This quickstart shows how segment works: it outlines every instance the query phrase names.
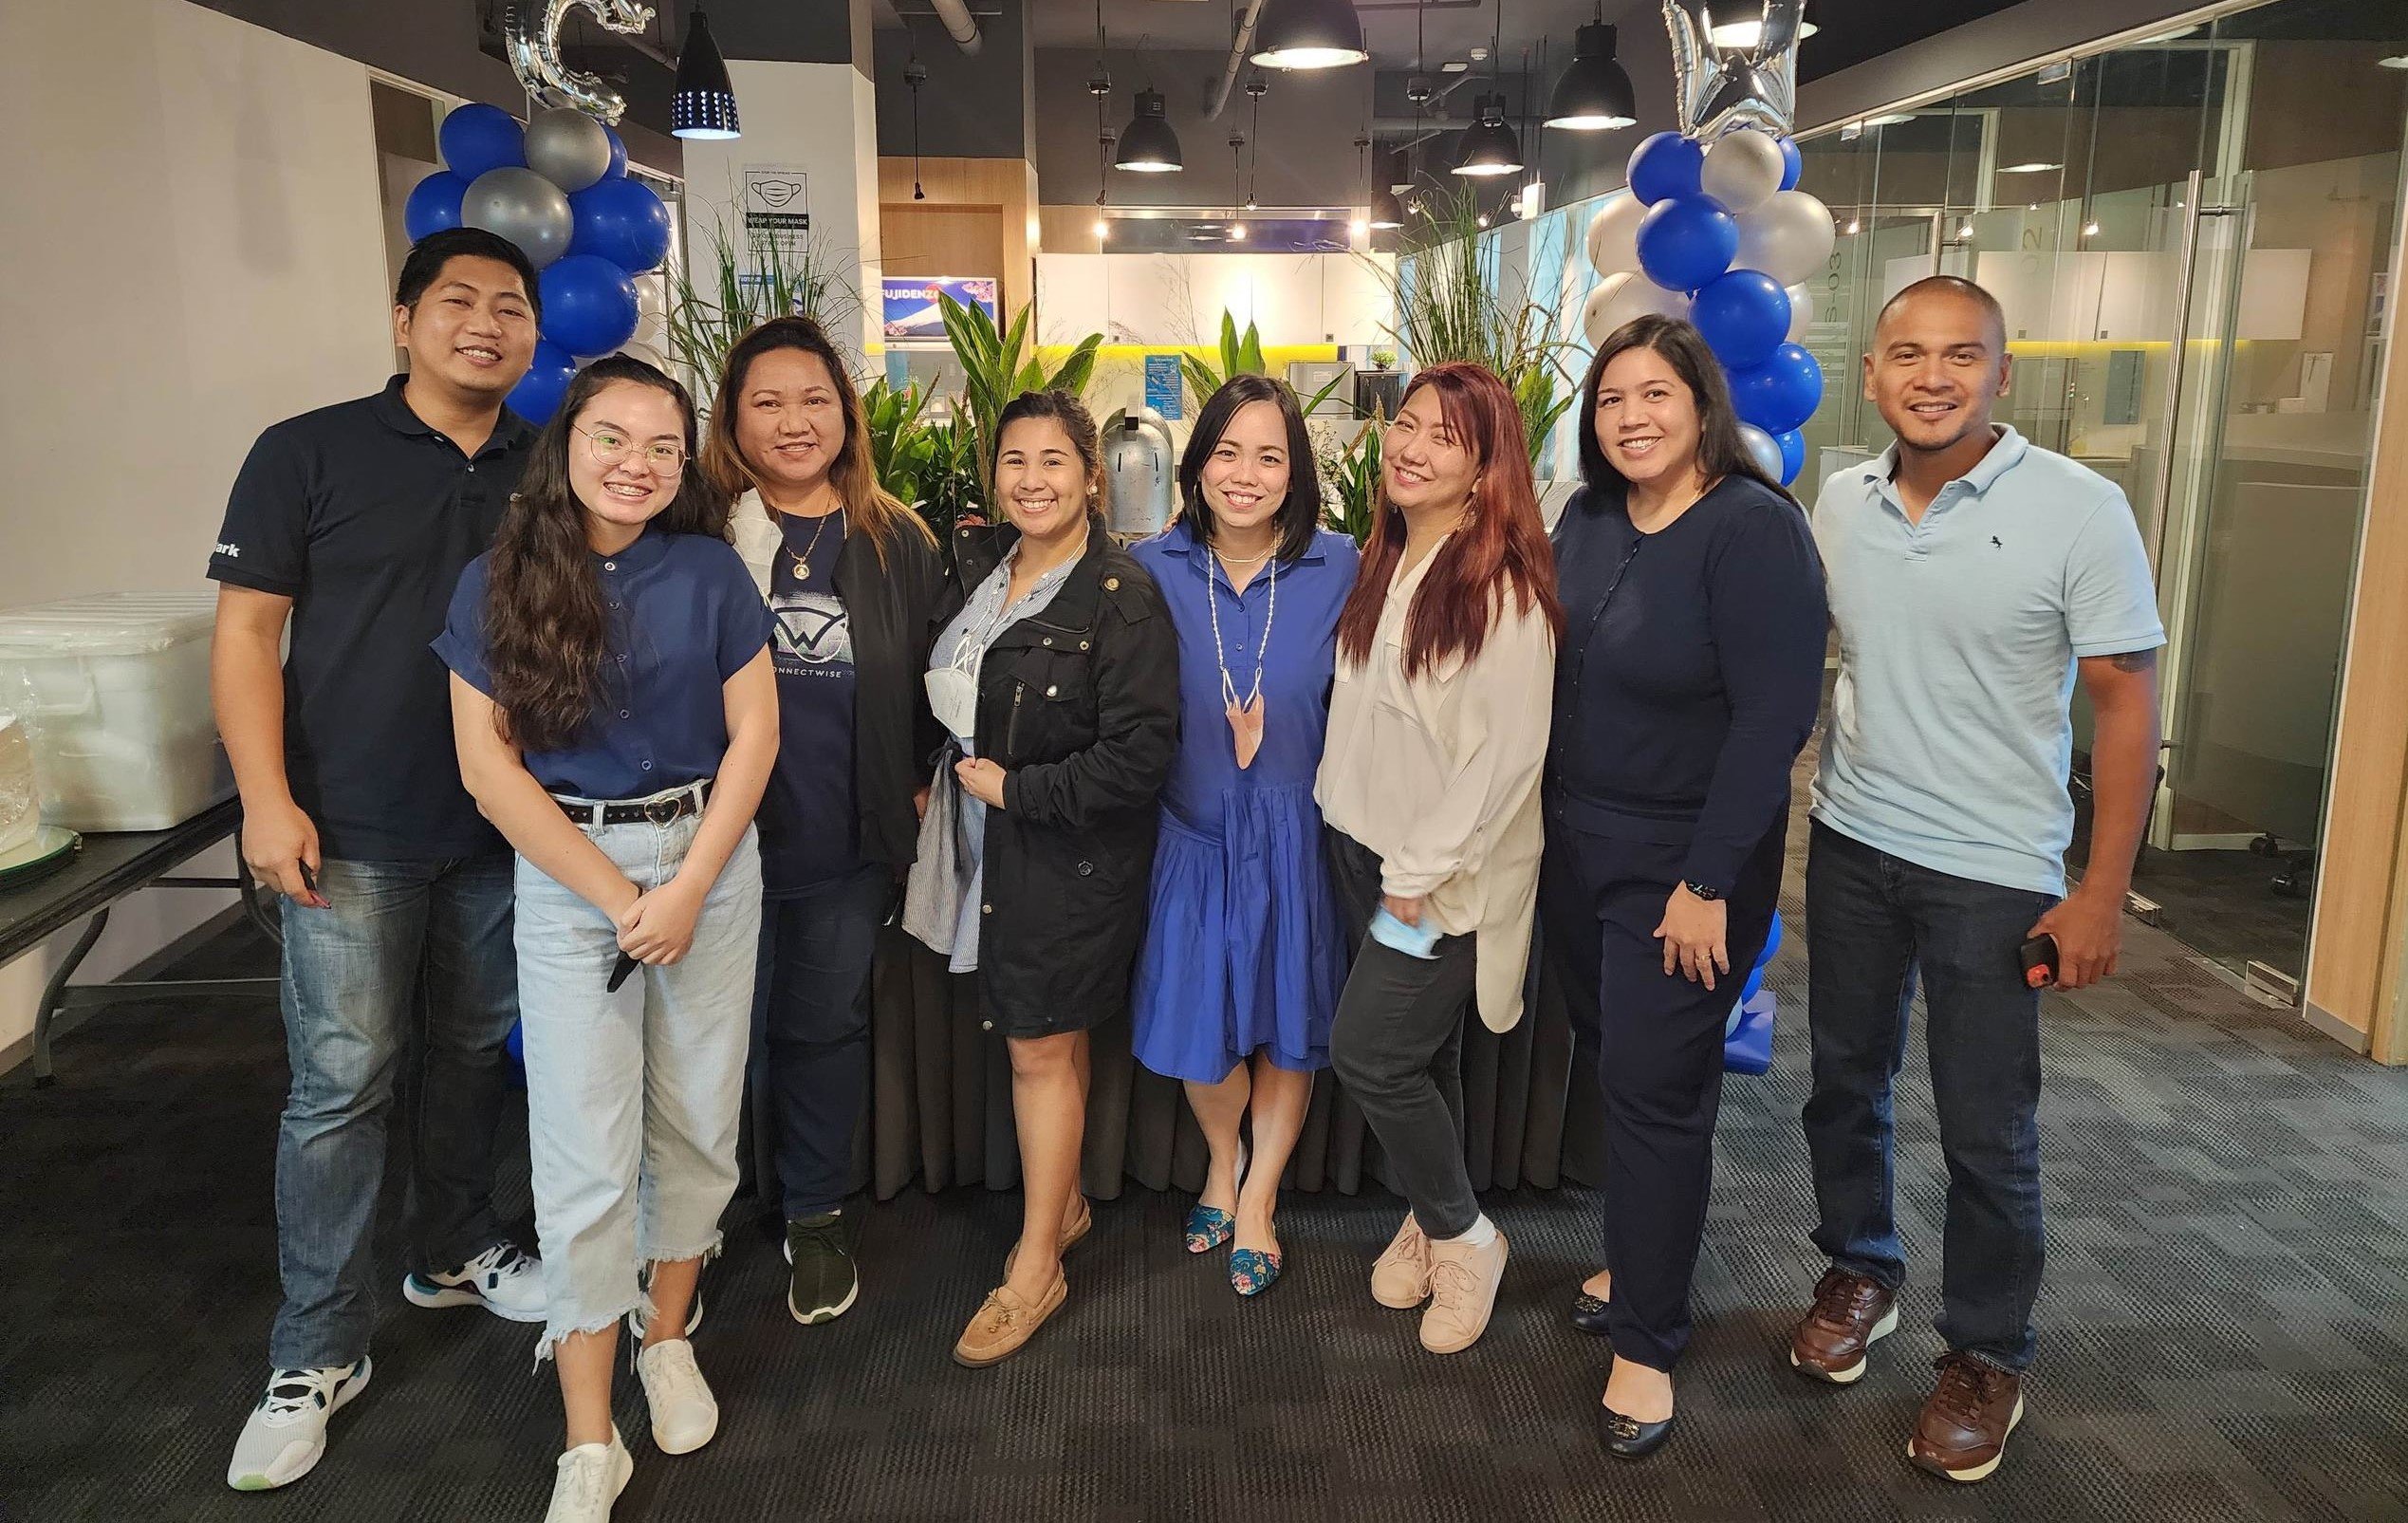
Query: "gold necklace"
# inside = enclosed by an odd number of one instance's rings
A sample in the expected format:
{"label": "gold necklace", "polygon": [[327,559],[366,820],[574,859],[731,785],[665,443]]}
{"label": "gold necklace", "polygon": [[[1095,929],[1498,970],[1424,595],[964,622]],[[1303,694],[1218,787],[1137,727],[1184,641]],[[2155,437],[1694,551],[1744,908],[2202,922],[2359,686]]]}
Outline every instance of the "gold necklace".
{"label": "gold necklace", "polygon": [[811,575],[809,558],[815,552],[821,536],[830,519],[842,516],[843,510],[840,507],[836,511],[821,515],[810,541],[803,551],[799,552],[787,546],[787,552],[793,563],[796,577],[800,581],[807,583]]}

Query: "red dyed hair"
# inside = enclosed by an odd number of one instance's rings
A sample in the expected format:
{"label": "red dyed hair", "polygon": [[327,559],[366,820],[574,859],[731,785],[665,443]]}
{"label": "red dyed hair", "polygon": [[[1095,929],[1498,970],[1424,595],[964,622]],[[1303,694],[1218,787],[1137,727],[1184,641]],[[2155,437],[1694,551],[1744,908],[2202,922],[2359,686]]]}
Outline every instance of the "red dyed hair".
{"label": "red dyed hair", "polygon": [[[1523,423],[1513,397],[1501,380],[1483,366],[1458,361],[1418,370],[1402,395],[1405,400],[1426,386],[1436,390],[1445,426],[1472,451],[1478,463],[1475,484],[1461,525],[1436,552],[1406,618],[1403,671],[1416,678],[1454,656],[1468,663],[1477,657],[1510,591],[1518,613],[1540,607],[1559,640],[1564,629],[1551,550],[1538,509]],[[1342,612],[1337,630],[1339,653],[1357,666],[1368,661],[1391,581],[1405,549],[1404,516],[1386,500],[1383,472],[1377,523],[1361,555],[1358,579]]]}

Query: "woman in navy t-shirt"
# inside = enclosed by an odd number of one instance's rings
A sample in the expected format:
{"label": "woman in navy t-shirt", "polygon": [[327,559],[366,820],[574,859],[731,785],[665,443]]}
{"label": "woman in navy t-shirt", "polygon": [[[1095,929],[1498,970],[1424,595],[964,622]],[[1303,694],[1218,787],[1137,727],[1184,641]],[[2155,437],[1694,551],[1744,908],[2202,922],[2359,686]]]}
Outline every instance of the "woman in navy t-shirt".
{"label": "woman in navy t-shirt", "polygon": [[643,1344],[637,1362],[658,1448],[676,1455],[710,1441],[719,1414],[687,1341],[700,1264],[720,1246],[718,1219],[737,1182],[735,1150],[760,916],[760,868],[751,822],[773,761],[779,734],[768,611],[724,532],[726,505],[693,472],[695,412],[681,386],[641,361],[611,356],[585,367],[539,440],[491,550],[465,570],[436,651],[452,670],[455,734],[464,783],[517,851],[515,938],[528,1084],[532,1182],[550,1315],[539,1354],[556,1355],[568,1428],[549,1515],[553,1523],[604,1518],[632,1466],[609,1412],[618,1323],[627,1317]]}

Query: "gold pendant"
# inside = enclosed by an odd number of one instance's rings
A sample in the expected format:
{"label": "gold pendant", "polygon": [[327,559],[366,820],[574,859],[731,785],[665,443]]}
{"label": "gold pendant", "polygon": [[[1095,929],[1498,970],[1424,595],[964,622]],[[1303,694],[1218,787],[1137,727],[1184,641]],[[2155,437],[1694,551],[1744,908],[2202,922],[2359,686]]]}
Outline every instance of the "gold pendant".
{"label": "gold pendant", "polygon": [[1226,706],[1226,714],[1233,734],[1236,764],[1240,770],[1248,769],[1259,751],[1264,732],[1264,699],[1258,691],[1250,703],[1242,705],[1232,699]]}

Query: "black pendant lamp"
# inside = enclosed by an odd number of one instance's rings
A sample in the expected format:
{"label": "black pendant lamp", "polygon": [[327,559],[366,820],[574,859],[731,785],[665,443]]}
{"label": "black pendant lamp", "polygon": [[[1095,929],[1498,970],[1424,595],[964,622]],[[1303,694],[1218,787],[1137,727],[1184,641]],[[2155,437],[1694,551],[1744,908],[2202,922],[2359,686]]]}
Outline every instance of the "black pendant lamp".
{"label": "black pendant lamp", "polygon": [[1464,132],[1454,174],[1476,177],[1491,177],[1519,173],[1524,166],[1518,136],[1504,118],[1505,96],[1500,92],[1475,96],[1476,121]]}
{"label": "black pendant lamp", "polygon": [[1373,194],[1367,224],[1370,229],[1383,231],[1400,229],[1404,223],[1403,210],[1394,188],[1380,185]]}
{"label": "black pendant lamp", "polygon": [[1301,70],[1330,68],[1366,62],[1369,57],[1361,23],[1350,0],[1270,0],[1255,33],[1255,48],[1249,56],[1251,63],[1264,67]]}
{"label": "black pendant lamp", "polygon": [[1165,99],[1159,91],[1142,88],[1136,94],[1135,116],[1121,136],[1114,165],[1121,170],[1141,173],[1166,173],[1181,171],[1184,167],[1178,139],[1168,122]]}
{"label": "black pendant lamp", "polygon": [[1575,28],[1575,58],[1554,87],[1546,126],[1575,131],[1605,131],[1631,126],[1636,123],[1635,98],[1631,79],[1616,58],[1616,28],[1611,25],[1594,21]]}
{"label": "black pendant lamp", "polygon": [[732,139],[740,137],[738,111],[727,65],[713,38],[704,12],[697,8],[689,18],[684,43],[678,56],[672,106],[672,133],[680,138],[705,139]]}

